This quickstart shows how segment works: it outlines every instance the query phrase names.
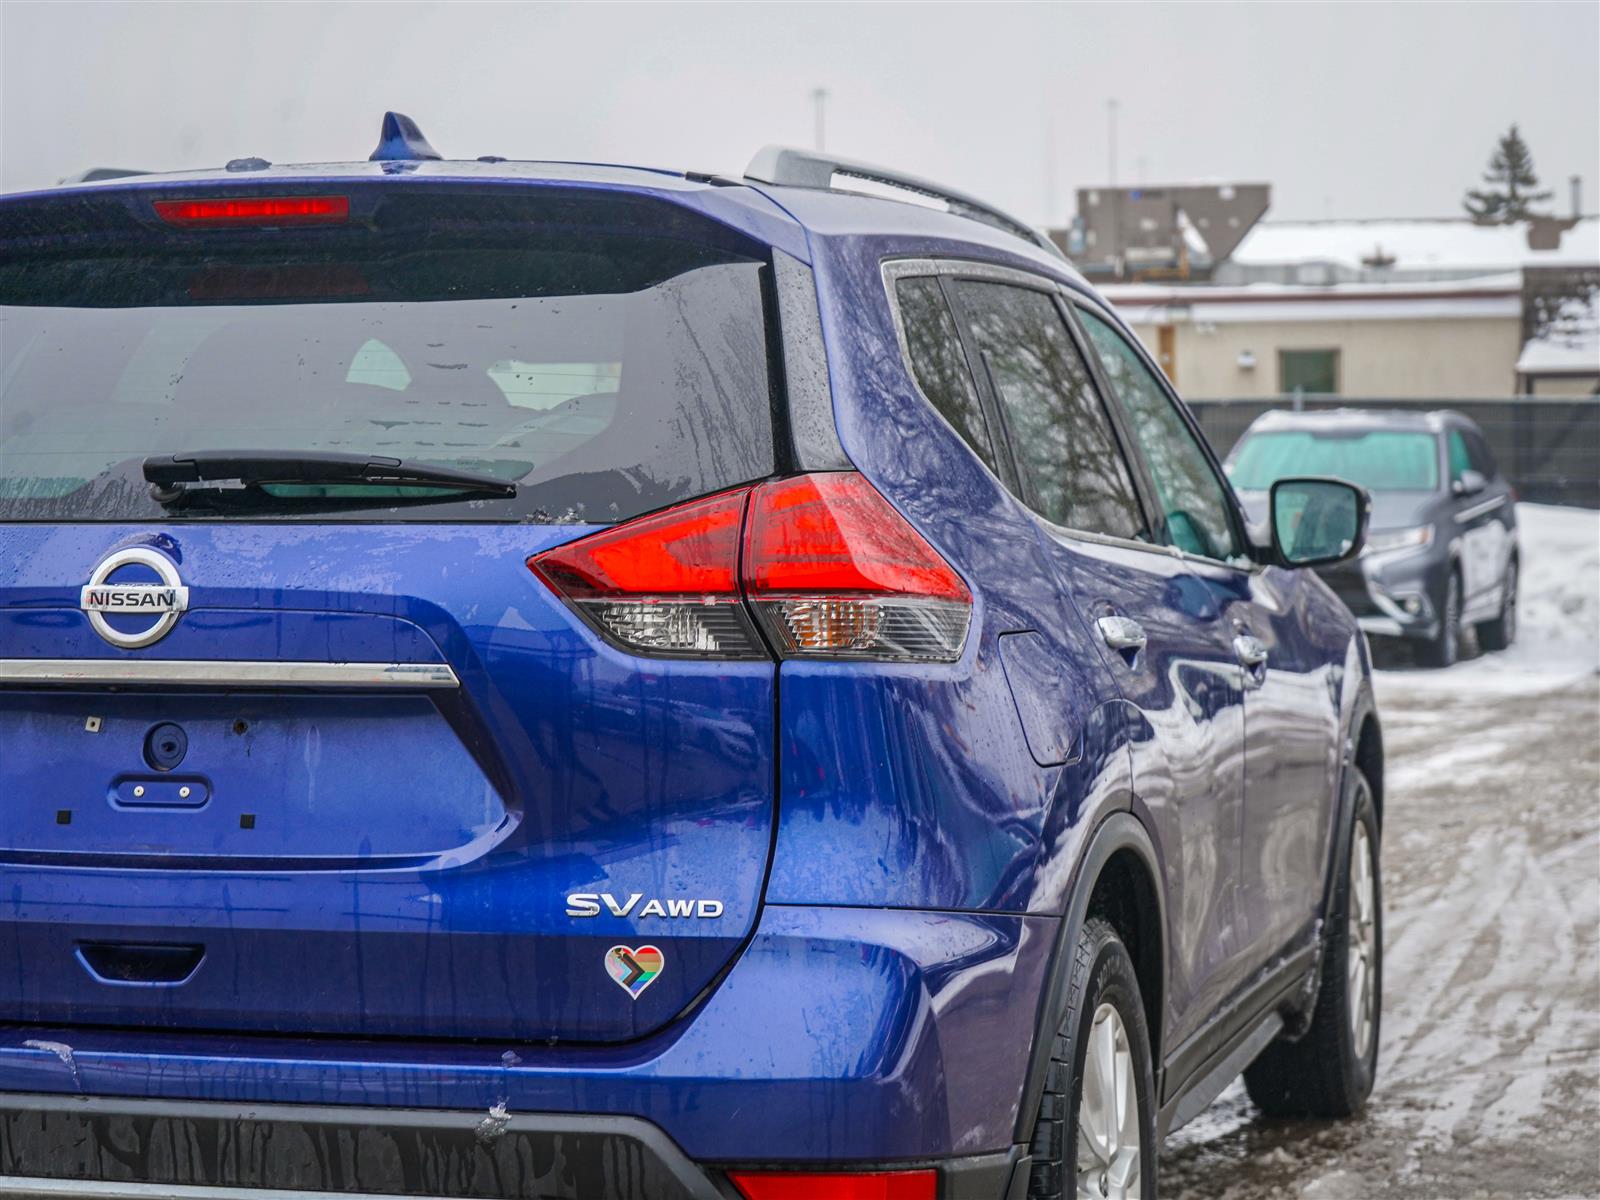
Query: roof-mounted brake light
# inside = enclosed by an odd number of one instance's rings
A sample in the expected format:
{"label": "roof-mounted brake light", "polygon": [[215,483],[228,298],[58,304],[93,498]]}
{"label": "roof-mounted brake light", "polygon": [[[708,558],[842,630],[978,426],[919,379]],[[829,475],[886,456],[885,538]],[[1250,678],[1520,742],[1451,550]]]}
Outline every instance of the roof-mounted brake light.
{"label": "roof-mounted brake light", "polygon": [[349,219],[349,199],[344,196],[289,196],[285,197],[247,197],[165,200],[154,201],[155,212],[168,224],[187,227],[274,226],[343,223]]}

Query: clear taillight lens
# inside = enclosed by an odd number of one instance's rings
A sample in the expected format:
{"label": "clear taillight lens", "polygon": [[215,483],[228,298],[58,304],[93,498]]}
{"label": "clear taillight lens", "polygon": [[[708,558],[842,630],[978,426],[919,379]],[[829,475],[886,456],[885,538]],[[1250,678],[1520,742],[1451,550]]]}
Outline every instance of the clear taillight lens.
{"label": "clear taillight lens", "polygon": [[637,653],[722,658],[759,658],[767,653],[750,619],[753,612],[772,648],[781,656],[914,661],[953,661],[961,655],[970,621],[973,598],[963,581],[906,520],[858,473],[841,472],[799,476],[709,497],[609,529],[530,559],[528,565],[609,640]]}

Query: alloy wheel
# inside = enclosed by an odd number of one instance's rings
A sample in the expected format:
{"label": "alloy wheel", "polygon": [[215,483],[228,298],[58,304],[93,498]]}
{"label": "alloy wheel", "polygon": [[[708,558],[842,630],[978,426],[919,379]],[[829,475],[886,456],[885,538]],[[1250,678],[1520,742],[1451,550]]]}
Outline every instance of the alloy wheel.
{"label": "alloy wheel", "polygon": [[1453,573],[1448,582],[1442,619],[1444,626],[1441,632],[1444,649],[1443,657],[1445,665],[1453,664],[1457,659],[1459,652],[1460,624],[1460,584]]}
{"label": "alloy wheel", "polygon": [[1347,904],[1347,993],[1348,1013],[1355,1054],[1358,1059],[1366,1059],[1373,1033],[1376,1001],[1375,973],[1377,950],[1376,916],[1376,894],[1370,840],[1365,824],[1357,821],[1351,851],[1349,889]]}
{"label": "alloy wheel", "polygon": [[1082,1200],[1124,1200],[1141,1196],[1141,1122],[1135,1060],[1124,1023],[1113,1004],[1101,1003],[1094,1015],[1088,1037],[1078,1109],[1077,1164],[1077,1196]]}
{"label": "alloy wheel", "polygon": [[1517,565],[1514,561],[1508,565],[1504,586],[1503,612],[1502,619],[1504,640],[1508,645],[1514,638],[1516,629],[1517,609],[1517,594],[1518,572]]}

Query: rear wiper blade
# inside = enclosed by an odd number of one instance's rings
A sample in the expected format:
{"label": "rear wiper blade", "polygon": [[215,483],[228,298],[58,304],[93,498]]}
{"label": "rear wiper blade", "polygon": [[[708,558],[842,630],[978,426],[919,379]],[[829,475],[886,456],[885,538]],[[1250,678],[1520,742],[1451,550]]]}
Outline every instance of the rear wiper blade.
{"label": "rear wiper blade", "polygon": [[247,451],[215,450],[146,457],[142,469],[153,498],[163,504],[178,500],[195,490],[191,485],[220,481],[236,481],[247,486],[273,484],[302,485],[340,484],[433,487],[450,492],[467,491],[509,498],[517,495],[517,483],[491,475],[365,454],[310,451]]}

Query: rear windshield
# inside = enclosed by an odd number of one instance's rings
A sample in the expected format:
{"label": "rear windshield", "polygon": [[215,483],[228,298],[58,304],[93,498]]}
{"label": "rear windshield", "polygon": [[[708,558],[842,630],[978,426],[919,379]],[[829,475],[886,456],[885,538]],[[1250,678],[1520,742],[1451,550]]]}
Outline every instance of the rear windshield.
{"label": "rear windshield", "polygon": [[1376,491],[1434,491],[1439,483],[1438,447],[1434,435],[1425,432],[1373,431],[1349,434],[1300,431],[1248,433],[1230,457],[1228,472],[1235,487],[1241,490],[1265,490],[1280,478],[1299,476],[1333,476]]}
{"label": "rear windshield", "polygon": [[[153,247],[125,239],[114,249],[16,259],[0,264],[0,520],[340,519],[612,522],[774,471],[773,413],[760,259],[679,236],[591,228],[550,224],[540,211],[505,211],[474,225],[455,200],[452,222],[425,208],[346,231],[194,232]],[[264,485],[243,503],[162,508],[141,474],[145,457],[206,450],[341,451],[455,468],[517,482],[515,498],[371,485]]]}

